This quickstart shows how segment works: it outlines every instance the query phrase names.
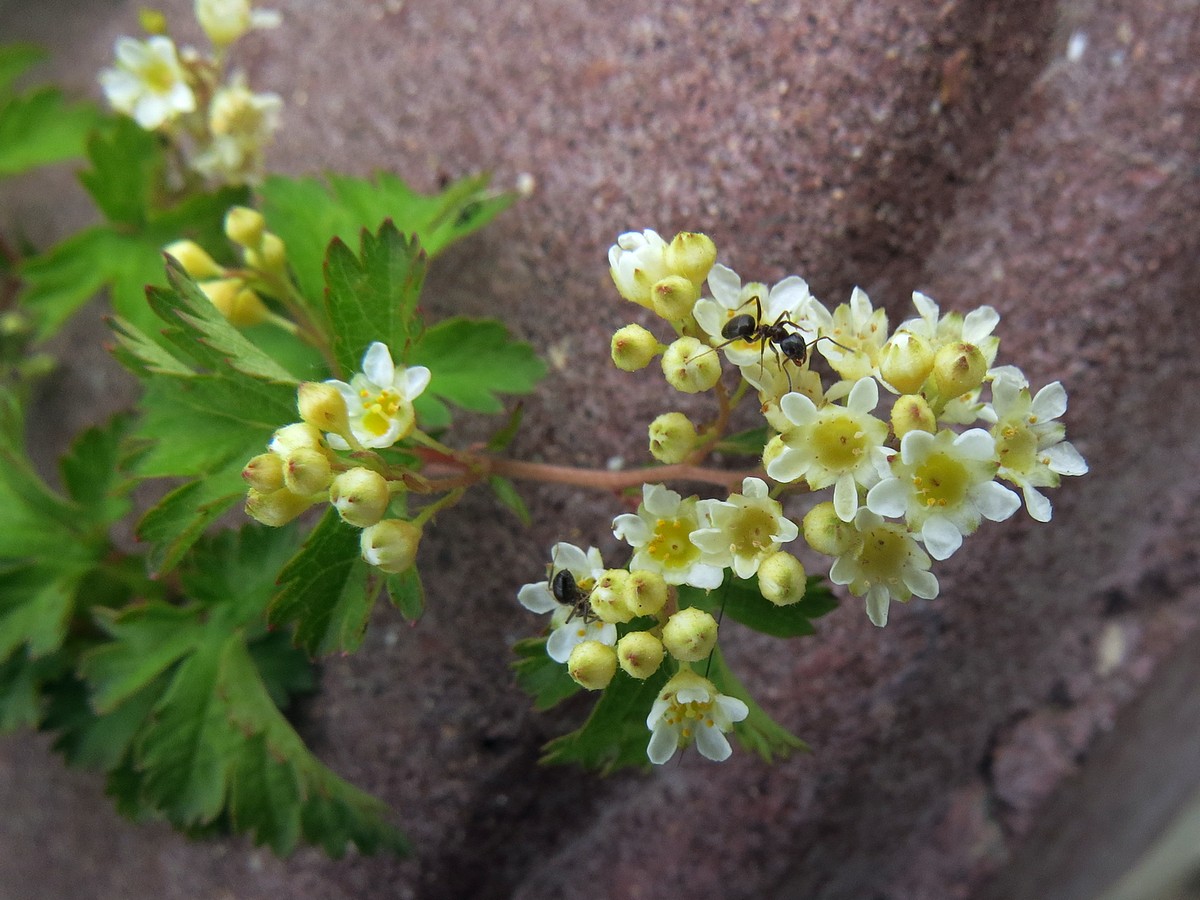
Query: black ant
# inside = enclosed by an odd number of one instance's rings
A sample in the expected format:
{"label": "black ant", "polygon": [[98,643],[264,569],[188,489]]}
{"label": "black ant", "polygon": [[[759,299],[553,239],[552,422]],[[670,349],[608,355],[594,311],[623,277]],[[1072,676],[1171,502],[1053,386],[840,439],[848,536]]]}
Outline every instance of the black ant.
{"label": "black ant", "polygon": [[783,365],[785,360],[793,362],[797,367],[803,367],[808,359],[808,350],[821,340],[833,340],[826,336],[820,336],[812,341],[806,341],[803,335],[788,328],[798,329],[799,325],[793,321],[787,311],[781,313],[773,323],[762,322],[762,308],[760,298],[755,294],[748,303],[752,301],[756,309],[756,315],[744,313],[733,316],[721,329],[721,334],[725,341],[712,349],[719,350],[739,340],[751,344],[760,343],[760,371],[763,367],[763,356],[769,345],[777,362],[787,378],[789,391],[793,389],[790,374]]}
{"label": "black ant", "polygon": [[553,574],[550,584],[551,591],[555,599],[561,604],[572,608],[565,621],[569,622],[577,617],[581,618],[584,624],[589,624],[597,618],[590,605],[590,592],[584,590],[579,587],[572,573],[567,569],[561,569]]}

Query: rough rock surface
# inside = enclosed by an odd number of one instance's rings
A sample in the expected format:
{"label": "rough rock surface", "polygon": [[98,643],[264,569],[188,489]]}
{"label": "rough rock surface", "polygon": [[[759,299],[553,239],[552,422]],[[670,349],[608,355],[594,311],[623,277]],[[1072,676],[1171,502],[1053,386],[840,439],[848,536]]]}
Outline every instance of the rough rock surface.
{"label": "rough rock surface", "polygon": [[[1000,311],[1001,358],[1024,366],[1036,386],[1061,378],[1072,395],[1067,427],[1093,471],[1054,493],[1055,522],[988,525],[940,570],[942,597],[896,609],[886,630],[875,630],[852,598],[820,625],[820,637],[786,646],[748,635],[730,636],[731,661],[776,718],[807,739],[815,751],[770,768],[743,752],[718,768],[692,755],[648,776],[594,777],[535,767],[539,744],[580,716],[580,708],[536,715],[508,678],[506,642],[536,627],[513,597],[559,536],[617,550],[607,527],[615,501],[550,486],[529,491],[536,526],[525,532],[483,496],[442,517],[424,549],[432,609],[415,630],[381,609],[359,655],[325,663],[322,692],[306,712],[305,735],[339,773],[391,803],[418,850],[415,859],[329,859],[309,850],[282,862],[240,840],[191,843],[162,827],[120,821],[93,776],[66,771],[41,737],[17,736],[0,741],[0,895],[25,898],[699,897],[968,898],[1010,879],[994,896],[1071,896],[1064,882],[1029,880],[1040,855],[1020,850],[1068,782],[1104,740],[1121,744],[1120,711],[1151,689],[1167,657],[1196,653],[1200,530],[1198,359],[1200,263],[1200,11],[1195,0],[951,0],[942,4],[860,0],[589,4],[580,0],[388,0],[358,3],[279,1],[284,26],[249,38],[240,58],[255,85],[284,95],[287,125],[271,163],[284,172],[393,170],[420,187],[486,167],[505,185],[530,172],[538,190],[437,267],[427,293],[430,313],[499,314],[554,362],[553,373],[529,406],[517,454],[584,465],[641,458],[645,423],[672,402],[658,378],[622,375],[607,363],[608,334],[639,311],[614,299],[603,258],[616,233],[631,228],[706,230],[737,271],[767,281],[798,271],[830,306],[859,284],[898,321],[914,288],[955,309],[990,303]],[[40,40],[55,52],[54,75],[89,94],[118,34],[136,29],[136,3],[0,2],[0,36]],[[102,332],[94,320],[66,336],[72,353],[46,392],[37,436],[48,452],[130,390],[97,348]],[[47,241],[83,223],[87,208],[67,177],[47,175],[5,194],[0,223]],[[1127,864],[1139,848],[1118,830],[1108,835],[1098,867]],[[1195,776],[1164,769],[1152,790],[1182,792]],[[184,29],[189,3],[169,0],[167,14]]]}

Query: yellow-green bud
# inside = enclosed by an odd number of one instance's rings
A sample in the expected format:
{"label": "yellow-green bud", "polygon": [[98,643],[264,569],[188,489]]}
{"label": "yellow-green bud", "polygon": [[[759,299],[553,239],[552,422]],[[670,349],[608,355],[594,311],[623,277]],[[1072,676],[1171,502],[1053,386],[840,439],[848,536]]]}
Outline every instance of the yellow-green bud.
{"label": "yellow-green bud", "polygon": [[202,28],[215,46],[221,48],[233,43],[252,27],[252,10],[249,0],[236,0],[232,3],[213,0],[197,0],[195,7],[195,14]]}
{"label": "yellow-green bud", "polygon": [[806,591],[806,572],[801,562],[794,556],[784,551],[778,551],[761,562],[758,573],[759,587],[763,597],[778,606],[786,606],[802,600]]}
{"label": "yellow-green bud", "polygon": [[299,386],[297,394],[297,405],[302,420],[311,424],[322,431],[344,435],[350,430],[347,406],[344,398],[334,385],[323,382],[304,382]]}
{"label": "yellow-green bud", "polygon": [[278,490],[284,486],[283,461],[282,457],[275,453],[265,453],[254,457],[248,461],[242,472],[243,479],[253,488],[261,493],[267,493]]}
{"label": "yellow-green bud", "polygon": [[258,250],[262,242],[265,230],[265,218],[256,210],[242,206],[233,206],[228,211],[224,221],[225,234],[230,240],[246,249]]}
{"label": "yellow-green bud", "polygon": [[269,446],[271,451],[285,456],[294,450],[302,448],[318,449],[325,453],[326,446],[324,438],[320,430],[310,423],[304,422],[298,422],[280,428],[275,431]]}
{"label": "yellow-green bud", "polygon": [[374,525],[382,519],[390,501],[389,483],[381,474],[363,467],[357,467],[336,475],[330,486],[330,500],[344,522],[353,526],[363,528]]}
{"label": "yellow-green bud", "polygon": [[602,690],[611,682],[617,667],[617,654],[613,647],[594,640],[587,640],[575,645],[567,661],[568,672],[571,678],[587,690]]}
{"label": "yellow-green bud", "polygon": [[395,519],[385,519],[362,530],[360,537],[360,546],[363,558],[370,564],[389,574],[400,573],[410,568],[414,563],[422,533],[420,528],[407,521]]}
{"label": "yellow-green bud", "polygon": [[716,261],[717,249],[714,242],[706,234],[681,232],[675,235],[667,248],[665,256],[666,262],[671,271],[688,279],[697,287],[704,282]]}
{"label": "yellow-green bud", "polygon": [[663,626],[662,641],[667,651],[676,659],[686,662],[694,662],[705,658],[712,651],[717,639],[718,624],[712,615],[695,607],[690,607],[674,613]]}
{"label": "yellow-green bud", "polygon": [[283,473],[285,487],[298,495],[309,495],[324,491],[328,488],[332,479],[332,472],[329,457],[318,449],[300,448],[290,453],[284,458]]}
{"label": "yellow-green bud", "polygon": [[589,604],[592,610],[599,619],[607,623],[617,624],[627,622],[634,616],[626,604],[625,595],[625,587],[630,573],[625,569],[611,569],[605,571],[598,580],[589,597]]}
{"label": "yellow-green bud", "polygon": [[662,361],[662,367],[668,383],[677,390],[687,393],[698,393],[712,388],[720,378],[721,370],[719,355],[713,348],[692,337],[681,337],[672,343],[665,352]]}
{"label": "yellow-green bud", "polygon": [[880,373],[890,385],[902,394],[916,394],[932,371],[934,362],[934,352],[931,344],[924,337],[905,331],[898,331],[886,342],[880,354]]}
{"label": "yellow-green bud", "polygon": [[700,290],[693,282],[680,275],[671,275],[655,283],[651,291],[651,301],[654,312],[665,320],[673,322],[683,320],[691,314],[694,305],[700,296]]}
{"label": "yellow-green bud", "polygon": [[682,412],[670,412],[658,416],[649,426],[649,449],[654,458],[665,464],[674,464],[682,462],[695,447],[698,433],[691,421]]}
{"label": "yellow-green bud", "polygon": [[614,333],[611,343],[611,354],[614,364],[623,371],[632,372],[646,367],[663,348],[651,332],[638,324],[628,324]]}
{"label": "yellow-green bud", "polygon": [[164,13],[158,10],[146,8],[141,8],[138,13],[139,24],[146,33],[150,35],[163,35],[167,34],[167,21]]}
{"label": "yellow-green bud", "polygon": [[937,351],[934,361],[933,374],[940,395],[945,401],[954,398],[979,386],[987,372],[987,361],[980,349],[972,344],[960,341],[943,346]]}
{"label": "yellow-green bud", "polygon": [[248,288],[241,279],[231,278],[204,282],[198,285],[222,315],[235,327],[248,327],[262,323],[269,315],[269,311],[259,296]]}
{"label": "yellow-green bud", "polygon": [[632,677],[643,681],[658,670],[663,660],[665,651],[662,642],[652,633],[645,631],[638,631],[627,634],[618,641],[616,649],[617,659],[622,670]]}
{"label": "yellow-green bud", "polygon": [[843,522],[838,516],[831,501],[816,504],[805,516],[801,525],[806,543],[816,551],[831,556],[839,556],[849,551],[861,538],[852,523]]}
{"label": "yellow-green bud", "polygon": [[891,426],[897,438],[901,438],[911,431],[925,431],[935,435],[937,431],[936,418],[925,398],[917,393],[900,396],[895,402],[891,412]]}
{"label": "yellow-green bud", "polygon": [[625,585],[625,603],[634,616],[655,615],[663,609],[668,598],[669,588],[660,573],[644,570],[635,570],[630,573]]}
{"label": "yellow-green bud", "polygon": [[278,274],[284,271],[286,264],[286,250],[284,241],[272,232],[266,232],[262,235],[261,244],[257,250],[249,247],[245,249],[244,256],[247,266],[267,273]]}
{"label": "yellow-green bud", "polygon": [[264,493],[251,488],[248,492],[245,511],[248,515],[263,524],[273,527],[280,527],[293,520],[312,505],[309,500],[284,488]]}
{"label": "yellow-green bud", "polygon": [[163,248],[163,252],[175,258],[189,275],[196,279],[211,279],[223,277],[225,271],[202,247],[192,240],[180,240],[172,243]]}

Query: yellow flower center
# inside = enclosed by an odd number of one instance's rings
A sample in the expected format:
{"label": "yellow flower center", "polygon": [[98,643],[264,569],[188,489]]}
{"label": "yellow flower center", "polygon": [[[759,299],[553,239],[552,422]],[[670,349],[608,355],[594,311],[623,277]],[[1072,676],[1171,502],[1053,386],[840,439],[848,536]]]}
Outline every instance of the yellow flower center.
{"label": "yellow flower center", "polygon": [[167,62],[160,59],[154,59],[143,68],[140,74],[143,81],[152,92],[162,94],[169,93],[177,81],[176,70]]}
{"label": "yellow flower center", "polygon": [[647,551],[651,557],[669,568],[690,566],[699,556],[700,550],[692,544],[689,538],[690,533],[695,527],[695,523],[686,518],[657,519],[653,536],[647,545]]}
{"label": "yellow flower center", "polygon": [[733,529],[733,549],[736,556],[756,556],[761,550],[774,546],[773,536],[776,530],[776,518],[767,510],[755,507],[749,507],[742,510]]}
{"label": "yellow flower center", "polygon": [[886,524],[871,530],[864,535],[862,548],[859,557],[859,564],[867,580],[874,582],[892,582],[898,578],[909,556],[910,546],[901,525]]}
{"label": "yellow flower center", "polygon": [[712,700],[698,701],[681,703],[672,695],[668,709],[664,714],[664,719],[669,726],[676,726],[682,723],[681,736],[685,739],[690,739],[693,735],[695,724],[701,722],[710,727],[715,723],[711,716],[711,711],[714,704]]}
{"label": "yellow flower center", "polygon": [[840,410],[830,410],[823,413],[813,429],[811,438],[817,462],[832,472],[846,472],[854,469],[867,449],[866,435],[852,416]]}
{"label": "yellow flower center", "polygon": [[400,414],[406,403],[397,393],[390,389],[384,389],[373,395],[366,388],[359,391],[363,407],[361,422],[363,430],[373,435],[378,436],[385,434],[397,418],[403,418]]}
{"label": "yellow flower center", "polygon": [[969,474],[965,466],[959,461],[944,453],[932,453],[922,464],[918,466],[912,477],[914,486],[921,503],[928,507],[955,507],[964,500],[969,486]]}
{"label": "yellow flower center", "polygon": [[1001,465],[1017,472],[1028,472],[1037,464],[1037,438],[1028,428],[1009,425],[1002,428],[996,436],[996,447]]}

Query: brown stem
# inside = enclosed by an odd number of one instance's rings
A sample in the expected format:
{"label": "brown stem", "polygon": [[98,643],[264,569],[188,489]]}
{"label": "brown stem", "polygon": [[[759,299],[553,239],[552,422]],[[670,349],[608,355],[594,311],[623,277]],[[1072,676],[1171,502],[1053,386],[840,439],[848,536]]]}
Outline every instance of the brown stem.
{"label": "brown stem", "polygon": [[512,478],[573,485],[615,491],[640,486],[648,481],[687,481],[714,484],[729,488],[740,486],[743,479],[757,473],[713,469],[688,464],[666,465],[643,469],[625,470],[585,469],[507,459],[481,460],[489,473]]}

